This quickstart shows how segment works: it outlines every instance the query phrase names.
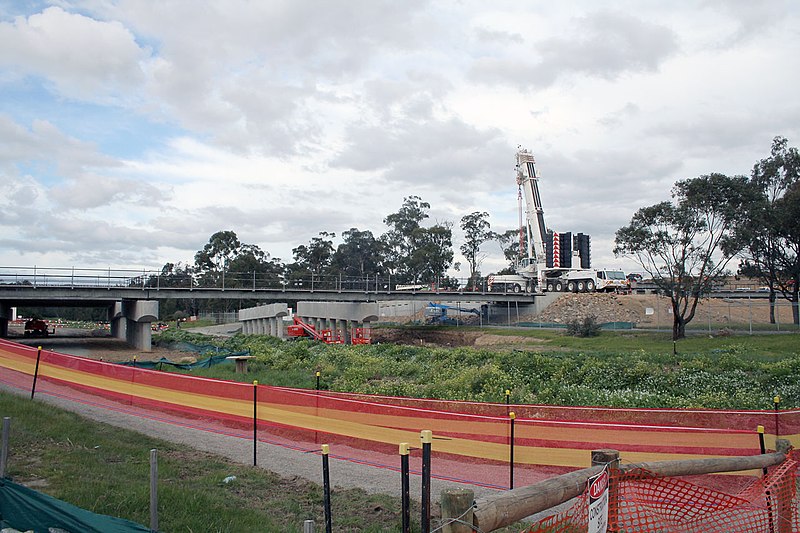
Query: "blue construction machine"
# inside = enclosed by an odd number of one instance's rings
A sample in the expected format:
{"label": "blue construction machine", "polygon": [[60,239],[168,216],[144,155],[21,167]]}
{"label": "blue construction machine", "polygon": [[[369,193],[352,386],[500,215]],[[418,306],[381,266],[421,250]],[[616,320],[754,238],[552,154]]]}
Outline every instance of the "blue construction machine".
{"label": "blue construction machine", "polygon": [[[481,309],[473,308],[466,308],[462,307],[430,302],[424,311],[425,320],[427,324],[446,325],[456,325],[463,324],[472,316],[478,316],[483,324],[486,320],[488,311],[488,305],[482,305]],[[464,313],[469,316],[463,317]],[[475,320],[469,320],[471,323]]]}

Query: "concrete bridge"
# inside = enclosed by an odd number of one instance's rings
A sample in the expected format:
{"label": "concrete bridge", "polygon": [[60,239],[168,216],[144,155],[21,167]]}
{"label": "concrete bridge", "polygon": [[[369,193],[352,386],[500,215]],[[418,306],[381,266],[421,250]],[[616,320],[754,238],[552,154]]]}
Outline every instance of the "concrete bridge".
{"label": "concrete bridge", "polygon": [[[295,280],[288,282],[254,279],[246,286],[226,287],[224,277],[220,287],[199,287],[190,279],[185,287],[162,286],[161,277],[155,273],[132,271],[73,269],[14,269],[0,266],[0,336],[7,337],[11,307],[80,307],[107,308],[113,335],[146,352],[151,349],[151,323],[159,319],[158,302],[167,299],[222,299],[287,307],[287,303],[307,305],[309,310],[304,316],[299,308],[300,316],[334,325],[339,329],[348,330],[343,324],[366,323],[378,319],[375,311],[362,316],[361,309],[377,302],[466,302],[485,301],[511,305],[531,305],[540,294],[436,289],[422,285],[400,286],[379,278],[371,279]],[[279,331],[277,316],[249,318],[245,312],[245,331],[272,334]],[[318,309],[338,310],[332,315],[319,314]]]}

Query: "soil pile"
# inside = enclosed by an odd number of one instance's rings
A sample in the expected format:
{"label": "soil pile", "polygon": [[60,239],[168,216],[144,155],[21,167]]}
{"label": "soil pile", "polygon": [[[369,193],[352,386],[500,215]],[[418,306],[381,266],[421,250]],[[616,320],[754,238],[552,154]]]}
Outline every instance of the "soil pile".
{"label": "soil pile", "polygon": [[526,317],[526,319],[532,319],[538,322],[566,324],[576,320],[581,321],[588,317],[593,317],[597,323],[620,322],[640,323],[646,315],[645,308],[656,304],[630,295],[621,295],[605,293],[583,293],[575,294],[569,293],[563,295],[538,314],[532,317]]}

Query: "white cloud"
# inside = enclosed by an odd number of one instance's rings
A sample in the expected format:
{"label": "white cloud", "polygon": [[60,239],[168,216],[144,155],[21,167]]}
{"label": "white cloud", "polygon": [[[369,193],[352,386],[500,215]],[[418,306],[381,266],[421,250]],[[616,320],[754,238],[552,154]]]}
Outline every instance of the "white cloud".
{"label": "white cloud", "polygon": [[669,28],[619,12],[601,11],[576,18],[564,36],[552,37],[532,42],[513,58],[503,57],[489,57],[476,59],[470,73],[470,78],[473,82],[492,84],[510,84],[523,90],[549,86],[560,79],[575,76],[589,76],[612,80],[623,74],[657,70],[660,64],[678,51],[676,36]]}
{"label": "white cloud", "polygon": [[[335,0],[331,2],[218,0],[157,2],[74,0],[38,11],[21,4],[0,22],[0,186],[0,263],[69,261],[124,266],[189,261],[214,231],[232,228],[242,239],[284,259],[321,230],[339,233],[351,227],[383,233],[382,218],[399,208],[404,197],[416,194],[432,204],[431,219],[454,222],[458,250],[460,217],[472,211],[488,211],[495,230],[517,225],[513,156],[518,143],[534,151],[542,173],[541,189],[547,223],[558,230],[592,233],[595,259],[609,256],[614,231],[627,223],[636,208],[668,198],[673,181],[710,172],[747,173],[755,161],[767,154],[774,134],[800,145],[800,109],[796,102],[799,7],[792,1],[746,2],[695,1],[678,4],[621,0],[598,8],[596,3],[452,2],[448,3]],[[486,266],[504,263],[496,246],[488,244]]]}
{"label": "white cloud", "polygon": [[147,53],[138,46],[132,33],[119,23],[101,21],[79,14],[66,12],[61,7],[51,7],[29,17],[19,16],[12,22],[0,22],[0,65],[6,65],[27,74],[42,76],[50,80],[62,95],[76,99],[105,101],[129,90],[143,81],[139,63],[147,58]]}

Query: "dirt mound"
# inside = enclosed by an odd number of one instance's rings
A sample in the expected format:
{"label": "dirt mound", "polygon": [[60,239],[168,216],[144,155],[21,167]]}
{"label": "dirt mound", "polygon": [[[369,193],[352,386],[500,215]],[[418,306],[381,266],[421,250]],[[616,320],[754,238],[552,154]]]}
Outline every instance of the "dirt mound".
{"label": "dirt mound", "polygon": [[526,320],[534,320],[538,322],[547,322],[565,324],[575,320],[581,321],[587,317],[593,317],[598,323],[619,322],[626,322],[639,323],[645,315],[645,308],[653,305],[649,300],[630,295],[621,295],[610,293],[583,293],[575,294],[569,293],[563,295],[538,314],[531,317],[526,317]]}
{"label": "dirt mound", "polygon": [[423,346],[474,346],[477,339],[484,334],[477,332],[458,331],[453,329],[441,330],[430,328],[377,328],[371,331],[372,343],[384,343]]}

